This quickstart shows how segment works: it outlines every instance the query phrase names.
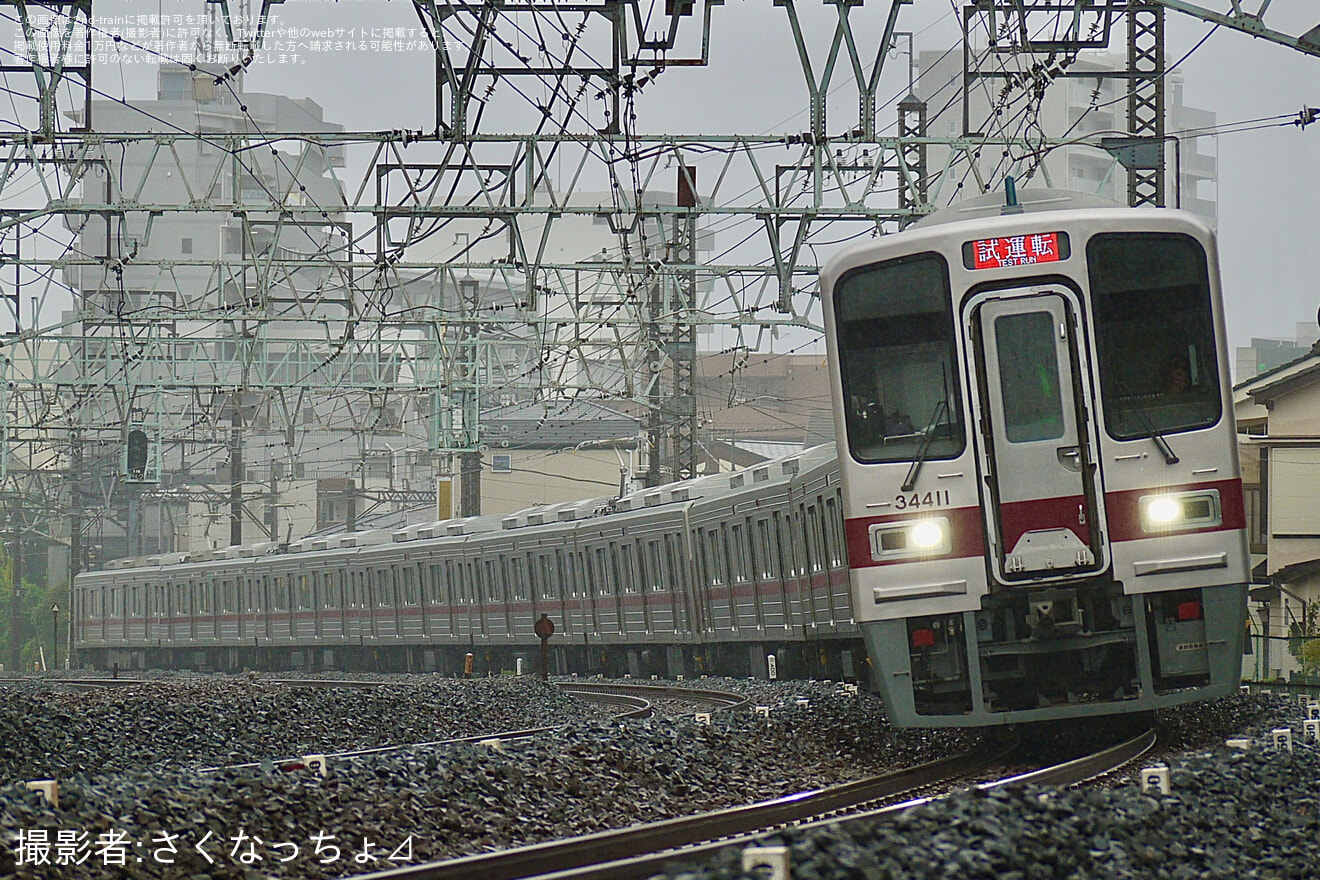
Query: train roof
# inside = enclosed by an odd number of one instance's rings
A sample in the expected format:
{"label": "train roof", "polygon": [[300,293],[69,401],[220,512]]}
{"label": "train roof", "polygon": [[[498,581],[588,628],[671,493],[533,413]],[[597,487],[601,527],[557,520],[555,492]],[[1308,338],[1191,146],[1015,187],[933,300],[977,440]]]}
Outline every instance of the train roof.
{"label": "train roof", "polygon": [[349,551],[371,546],[447,539],[561,523],[571,523],[646,509],[711,499],[757,486],[785,482],[825,466],[832,466],[836,459],[835,444],[829,443],[761,463],[740,471],[702,475],[692,479],[639,490],[618,498],[598,497],[533,506],[503,517],[485,515],[415,524],[396,530],[371,530],[312,536],[284,545],[266,541],[222,548],[198,554],[161,554],[149,557],[126,558],[109,561],[100,571],[110,571],[337,550]]}
{"label": "train roof", "polygon": [[997,192],[971,198],[942,209],[924,217],[910,228],[923,228],[941,224],[1006,215],[1047,211],[1107,208],[1127,208],[1123,204],[1097,195],[1061,189],[1040,188],[1018,190],[1017,195],[1017,205],[1021,210],[1006,209],[1005,193]]}

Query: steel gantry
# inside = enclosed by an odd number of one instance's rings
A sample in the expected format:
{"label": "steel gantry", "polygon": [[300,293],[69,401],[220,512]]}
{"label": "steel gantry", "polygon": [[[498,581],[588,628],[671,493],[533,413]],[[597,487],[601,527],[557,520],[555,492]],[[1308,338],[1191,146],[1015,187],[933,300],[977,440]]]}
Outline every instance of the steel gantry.
{"label": "steel gantry", "polygon": [[[773,12],[801,72],[805,128],[755,135],[648,131],[646,96],[680,75],[696,83],[718,47],[711,26],[720,16],[766,15],[765,10],[723,9],[721,0],[611,0],[412,3],[435,52],[435,124],[430,131],[276,130],[241,100],[241,72],[266,35],[278,1],[208,0],[210,62],[175,66],[201,125],[147,115],[110,129],[97,116],[126,106],[93,86],[91,56],[98,41],[124,42],[96,23],[90,0],[1,1],[0,12],[23,33],[27,55],[10,52],[3,67],[10,86],[30,89],[9,131],[0,122],[0,286],[12,312],[0,349],[0,462],[11,485],[42,485],[43,498],[71,492],[72,545],[99,523],[133,516],[127,499],[173,486],[215,484],[240,512],[247,492],[244,470],[261,458],[294,471],[307,436],[396,437],[435,456],[442,469],[480,467],[482,405],[522,393],[549,399],[587,395],[632,401],[646,415],[649,482],[694,472],[698,449],[694,359],[699,332],[714,327],[736,351],[758,350],[777,334],[821,329],[814,285],[823,242],[892,231],[958,197],[962,185],[983,192],[1063,142],[1006,132],[967,113],[961,137],[929,137],[927,109],[911,90],[890,118],[879,89],[905,0],[812,4],[811,16],[828,15],[823,42],[808,37],[803,3],[776,0]],[[1167,7],[1316,55],[1315,30],[1295,39],[1265,28],[1266,0],[1252,13],[1234,0],[1219,14],[1173,0],[978,1],[965,6],[967,76],[992,72],[992,53],[1059,58],[1102,40],[1124,15],[1130,23],[1131,135],[1159,149],[1114,153],[1139,179],[1134,202],[1163,195],[1162,14]],[[1030,66],[1003,88],[1033,99],[1066,64]],[[585,227],[611,231],[605,250],[567,254],[563,245]],[[214,224],[216,241],[204,248],[178,231],[201,216]],[[134,430],[147,435],[142,461],[129,468],[127,439]],[[1044,42],[1031,20],[1043,14],[1067,25]],[[739,243],[715,248],[704,242],[716,231]],[[989,154],[1011,157],[1008,166],[983,163]],[[259,434],[268,449],[244,449]]]}

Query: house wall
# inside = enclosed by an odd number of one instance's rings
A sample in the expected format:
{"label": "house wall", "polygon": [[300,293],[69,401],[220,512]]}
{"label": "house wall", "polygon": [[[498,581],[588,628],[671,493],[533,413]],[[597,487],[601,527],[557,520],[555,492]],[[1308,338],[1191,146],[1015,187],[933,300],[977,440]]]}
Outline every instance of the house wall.
{"label": "house wall", "polygon": [[[1312,383],[1275,398],[1269,411],[1268,422],[1269,433],[1271,437],[1286,436],[1320,436],[1320,383]],[[1320,486],[1320,477],[1316,482]]]}
{"label": "house wall", "polygon": [[1272,446],[1269,451],[1268,472],[1269,500],[1268,536],[1269,574],[1291,565],[1320,558],[1320,446]]}
{"label": "house wall", "polygon": [[[616,497],[619,493],[620,469],[627,468],[629,474],[634,473],[633,449],[542,449],[494,450],[484,453],[482,458],[481,491],[482,513],[488,515],[507,515],[531,506],[580,500],[598,496]],[[512,471],[505,474],[493,471],[494,455],[509,455]]]}

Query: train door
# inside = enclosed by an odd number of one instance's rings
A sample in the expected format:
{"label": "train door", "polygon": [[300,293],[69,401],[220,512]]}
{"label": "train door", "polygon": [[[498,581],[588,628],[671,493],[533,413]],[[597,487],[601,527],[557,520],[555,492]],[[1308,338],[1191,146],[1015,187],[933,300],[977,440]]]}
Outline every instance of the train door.
{"label": "train door", "polygon": [[364,589],[362,583],[363,571],[354,569],[347,569],[345,588],[347,604],[350,609],[350,634],[358,636],[359,642],[366,636],[363,615],[363,601]]}
{"label": "train door", "polygon": [[820,496],[814,493],[805,495],[807,500],[802,509],[802,536],[807,552],[803,555],[804,569],[802,583],[807,592],[807,599],[811,607],[812,626],[827,626],[833,623],[834,617],[829,581],[829,553],[824,529]]}
{"label": "train door", "polygon": [[722,565],[726,574],[726,584],[728,608],[728,623],[729,629],[736,632],[739,628],[739,613],[737,591],[740,580],[739,564],[740,544],[740,529],[722,520],[719,530],[719,539]]}
{"label": "train door", "polygon": [[572,584],[565,570],[565,552],[561,549],[555,549],[552,557],[553,561],[553,576],[553,582],[557,585],[562,607],[562,621],[566,636],[574,631],[574,623],[576,615],[574,609]]}
{"label": "train door", "polygon": [[251,582],[255,588],[255,598],[252,602],[250,608],[252,615],[252,636],[262,631],[268,640],[274,637],[277,612],[285,610],[287,606],[287,599],[284,589],[284,577],[269,575],[258,578]]}
{"label": "train door", "polygon": [[581,596],[584,603],[583,614],[584,625],[592,633],[599,635],[602,631],[598,604],[595,597],[600,592],[599,579],[604,575],[598,574],[599,566],[594,566],[589,549],[583,548],[577,551],[577,564],[581,581]]}
{"label": "train door", "polygon": [[472,602],[470,594],[471,568],[471,562],[459,558],[455,563],[455,578],[452,582],[453,600],[455,607],[455,634],[471,638],[474,634],[472,610]]}
{"label": "train door", "polygon": [[251,607],[252,619],[251,635],[256,635],[260,632],[264,632],[265,638],[269,640],[275,637],[277,624],[282,616],[279,612],[287,611],[287,595],[284,589],[284,577],[275,575],[267,575],[252,581],[256,588],[255,599]]}
{"label": "train door", "polygon": [[443,595],[443,564],[438,562],[427,563],[427,577],[425,586],[427,601],[427,606],[424,612],[424,636],[429,638],[432,634],[441,635],[446,634]]}
{"label": "train door", "polygon": [[416,637],[421,631],[420,617],[422,613],[418,595],[417,582],[417,568],[415,564],[408,562],[399,568],[397,575],[397,616],[396,633],[401,638],[408,636]]}
{"label": "train door", "polygon": [[366,596],[364,604],[369,628],[370,637],[377,639],[380,635],[379,617],[378,610],[383,603],[382,595],[385,589],[384,576],[381,570],[374,568],[366,568]]}
{"label": "train door", "polygon": [[528,566],[536,569],[535,579],[537,594],[541,602],[532,615],[539,620],[540,613],[550,613],[559,627],[567,633],[569,623],[562,598],[558,593],[551,566],[552,558],[549,553],[538,547],[529,558]]}
{"label": "train door", "polygon": [[502,606],[503,634],[512,635],[515,631],[512,604],[516,597],[517,589],[510,575],[509,560],[507,554],[499,554],[494,561],[494,572],[498,587],[499,601]]}
{"label": "train door", "polygon": [[384,574],[388,579],[389,587],[386,594],[386,598],[392,605],[392,615],[387,609],[387,616],[393,625],[393,636],[402,637],[403,633],[403,623],[404,607],[408,600],[408,579],[405,573],[406,569],[392,564]]}
{"label": "train door", "polygon": [[802,617],[803,625],[813,627],[817,626],[815,598],[811,577],[815,565],[814,556],[817,549],[811,544],[810,529],[810,512],[806,504],[800,501],[793,505],[789,527],[792,538],[794,581],[796,585]]}
{"label": "train door", "polygon": [[228,581],[222,581],[217,578],[212,578],[207,589],[208,603],[212,626],[212,638],[216,641],[221,641],[227,636],[226,629],[222,620],[222,610],[226,607],[223,603],[228,589]]}
{"label": "train door", "polygon": [[493,594],[493,589],[490,585],[490,566],[487,560],[480,558],[471,563],[472,577],[471,581],[474,617],[474,631],[480,636],[489,636],[491,625],[490,618],[492,614],[490,594]]}
{"label": "train door", "polygon": [[626,539],[620,544],[620,564],[622,573],[621,592],[623,596],[624,630],[628,632],[650,632],[649,618],[646,605],[646,591],[643,581],[643,563],[638,550],[640,546],[637,541]]}
{"label": "train door", "polygon": [[313,571],[310,576],[310,585],[311,595],[310,602],[312,610],[312,631],[314,639],[321,640],[324,635],[324,622],[322,610],[326,606],[325,597],[326,588],[323,581],[323,575],[319,572]]}
{"label": "train door", "polygon": [[646,633],[650,634],[655,632],[656,624],[656,610],[653,606],[656,601],[655,594],[659,589],[662,582],[658,567],[659,556],[657,540],[653,539],[644,544],[639,541],[636,545],[637,582],[642,602],[642,622]]}
{"label": "train door", "polygon": [[225,602],[226,610],[234,609],[236,615],[235,624],[235,630],[238,639],[242,640],[246,638],[246,632],[247,626],[246,619],[252,608],[252,598],[253,589],[251,579],[243,578],[238,578],[234,589],[234,602]]}
{"label": "train door", "polygon": [[311,575],[303,571],[289,575],[291,597],[290,620],[290,637],[296,640],[305,636],[313,637],[317,636],[315,621],[315,608],[312,599]]}
{"label": "train door", "polygon": [[[772,575],[778,582],[783,610],[783,621],[785,629],[791,630],[793,626],[795,600],[790,587],[792,560],[792,548],[785,545],[785,532],[784,521],[780,510],[772,510],[772,522],[769,533],[770,547],[769,551]],[[798,618],[802,618],[800,604],[798,610]]]}
{"label": "train door", "polygon": [[615,542],[609,542],[608,565],[609,579],[612,585],[612,604],[614,608],[615,624],[614,631],[625,634],[628,630],[626,618],[625,593],[627,589],[627,580],[626,567],[622,565],[620,546]]}
{"label": "train door", "polygon": [[159,637],[169,641],[173,641],[173,609],[172,605],[173,593],[169,588],[168,581],[156,586],[156,625]]}
{"label": "train door", "polygon": [[441,571],[442,575],[440,599],[444,607],[442,614],[443,625],[447,635],[454,637],[459,634],[458,625],[458,612],[456,605],[458,598],[458,585],[455,559],[448,558],[443,561]]}
{"label": "train door", "polygon": [[1031,579],[1046,574],[1084,574],[1102,570],[1106,563],[1100,523],[1098,480],[1087,414],[1093,410],[1087,397],[1090,389],[1079,378],[1085,374],[1077,322],[1078,306],[1070,292],[1053,287],[1000,291],[974,298],[968,305],[966,329],[974,353],[982,435],[981,466],[993,503],[987,506],[987,528],[993,543],[991,554],[999,580],[1006,583]]}
{"label": "train door", "polygon": [[288,613],[292,607],[288,586],[288,579],[282,575],[273,575],[263,579],[267,585],[266,601],[258,603],[254,619],[259,615],[267,638],[271,639],[281,635],[280,628],[287,629]]}
{"label": "train door", "polygon": [[576,632],[584,633],[588,626],[582,606],[580,594],[580,576],[576,566],[574,549],[556,550],[555,555],[561,594],[565,599],[567,610],[565,614],[566,632],[576,627]]}
{"label": "train door", "polygon": [[431,612],[434,595],[434,578],[437,574],[435,567],[419,563],[416,568],[416,576],[418,581],[417,592],[417,598],[420,611],[420,618],[421,638],[429,639],[432,631]]}
{"label": "train door", "polygon": [[446,599],[449,636],[460,636],[459,622],[459,613],[456,606],[460,599],[459,574],[458,570],[461,564],[452,559],[445,559],[444,564],[444,578],[445,588],[444,597]]}
{"label": "train door", "polygon": [[145,584],[143,588],[144,605],[143,612],[143,642],[148,644],[153,637],[153,617],[155,613],[154,601],[156,586],[152,584]]}
{"label": "train door", "polygon": [[198,618],[202,610],[200,602],[200,593],[204,588],[204,582],[189,580],[186,585],[188,601],[186,606],[188,610],[187,625],[188,637],[190,641],[195,641],[198,636]]}
{"label": "train door", "polygon": [[827,488],[822,498],[823,523],[828,554],[827,576],[835,624],[851,624],[855,622],[848,571],[846,544],[843,534],[842,503],[837,483],[833,488]]}
{"label": "train door", "polygon": [[330,601],[336,602],[339,611],[338,618],[339,633],[340,637],[346,639],[349,633],[349,627],[350,609],[348,593],[348,574],[341,568],[335,568],[331,567],[325,572],[324,576]]}
{"label": "train door", "polygon": [[673,632],[678,633],[689,633],[694,631],[693,615],[689,605],[689,597],[688,580],[680,549],[683,539],[682,533],[667,532],[663,537],[664,561],[662,568],[662,582],[670,594],[670,608],[673,621]]}
{"label": "train door", "polygon": [[184,618],[186,606],[186,586],[181,582],[170,581],[165,588],[168,601],[167,636],[172,643],[183,641],[185,637],[186,625]]}
{"label": "train door", "polygon": [[712,613],[709,603],[710,586],[713,579],[713,562],[708,544],[707,531],[703,528],[697,528],[693,539],[696,551],[694,559],[694,590],[697,596],[694,606],[701,621],[702,631],[712,630]]}

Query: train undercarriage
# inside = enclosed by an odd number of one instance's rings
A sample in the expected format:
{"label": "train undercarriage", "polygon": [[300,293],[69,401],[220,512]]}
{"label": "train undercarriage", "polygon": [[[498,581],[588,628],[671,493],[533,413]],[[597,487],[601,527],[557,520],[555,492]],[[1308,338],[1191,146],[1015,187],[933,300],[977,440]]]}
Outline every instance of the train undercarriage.
{"label": "train undercarriage", "polygon": [[1246,588],[1240,585],[1189,589],[1143,595],[1124,595],[1121,585],[1103,578],[1068,587],[999,592],[988,597],[980,611],[881,622],[863,626],[878,666],[877,679],[898,720],[914,726],[971,726],[1146,710],[1231,693],[1239,684],[1243,633],[1238,622]]}
{"label": "train undercarriage", "polygon": [[[79,650],[77,662],[81,667],[102,670],[182,669],[203,672],[240,672],[246,670],[281,672],[327,672],[436,673],[447,676],[539,674],[541,661],[539,644],[493,644],[475,640],[468,644],[383,644],[364,640],[356,644],[308,645],[262,643],[218,646],[99,647]],[[547,664],[550,675],[566,675],[674,679],[714,675],[768,679],[827,679],[853,682],[866,687],[871,678],[862,640],[855,638],[828,638],[803,642],[739,642],[704,644],[550,644]]]}

